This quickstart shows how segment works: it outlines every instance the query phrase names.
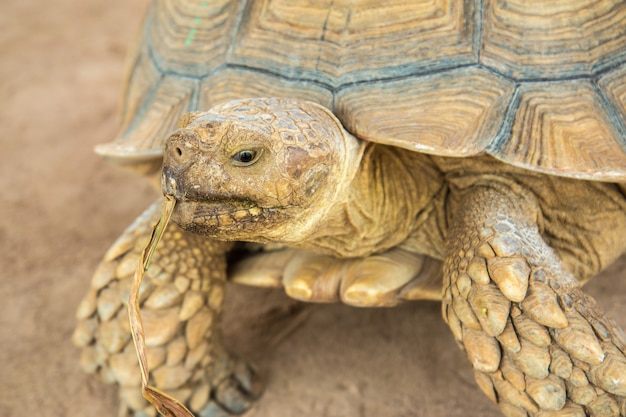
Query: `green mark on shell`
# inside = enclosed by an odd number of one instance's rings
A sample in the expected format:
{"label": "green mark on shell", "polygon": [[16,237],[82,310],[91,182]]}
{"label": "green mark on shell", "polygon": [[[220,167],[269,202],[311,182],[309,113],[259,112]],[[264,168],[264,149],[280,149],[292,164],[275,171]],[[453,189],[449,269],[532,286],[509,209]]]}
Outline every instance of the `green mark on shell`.
{"label": "green mark on shell", "polygon": [[197,32],[197,30],[196,28],[192,28],[189,33],[186,39],[185,38],[185,43],[186,45],[190,45],[192,42]]}
{"label": "green mark on shell", "polygon": [[[185,41],[184,40],[185,45],[191,45],[197,33],[197,28],[194,27],[190,29],[190,30]],[[197,17],[193,19],[193,23],[194,25],[198,25],[202,22],[202,18],[198,17]],[[208,5],[208,1],[204,1],[201,3],[201,7],[207,7]]]}

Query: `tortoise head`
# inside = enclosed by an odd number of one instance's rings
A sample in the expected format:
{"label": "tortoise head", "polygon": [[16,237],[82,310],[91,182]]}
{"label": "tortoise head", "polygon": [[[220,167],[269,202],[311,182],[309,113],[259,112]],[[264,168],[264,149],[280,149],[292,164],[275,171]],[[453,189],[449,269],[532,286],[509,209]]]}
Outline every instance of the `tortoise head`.
{"label": "tortoise head", "polygon": [[317,229],[320,222],[333,204],[342,198],[362,155],[362,147],[358,140],[345,131],[329,110],[315,103],[285,99],[248,99],[233,101],[216,107],[205,113],[193,113],[183,116],[176,131],[168,139],[165,146],[162,185],[164,194],[172,196],[178,201],[172,219],[185,229],[222,240],[242,240],[266,243],[275,242],[296,244],[303,241]]}

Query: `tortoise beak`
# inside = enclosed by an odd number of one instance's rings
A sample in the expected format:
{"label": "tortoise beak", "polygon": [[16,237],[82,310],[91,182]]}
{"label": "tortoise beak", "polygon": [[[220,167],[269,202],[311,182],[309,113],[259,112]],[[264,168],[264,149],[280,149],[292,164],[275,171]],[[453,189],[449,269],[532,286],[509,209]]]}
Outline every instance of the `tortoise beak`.
{"label": "tortoise beak", "polygon": [[197,140],[197,132],[182,130],[174,133],[166,142],[164,151],[161,186],[164,195],[172,197],[179,202],[192,201],[217,201],[235,197],[227,187],[230,177],[220,162],[215,160],[213,153],[199,148]]}
{"label": "tortoise beak", "polygon": [[182,194],[178,190],[178,183],[175,175],[172,170],[164,166],[162,172],[161,183],[162,191],[164,196],[169,196],[173,197],[177,201],[182,198]]}
{"label": "tortoise beak", "polygon": [[192,130],[188,129],[179,129],[171,135],[166,141],[163,154],[163,158],[162,177],[161,182],[163,194],[167,196],[171,196],[178,201],[184,199],[186,194],[185,177],[186,179],[189,168],[200,159],[200,151],[197,146],[198,134]]}

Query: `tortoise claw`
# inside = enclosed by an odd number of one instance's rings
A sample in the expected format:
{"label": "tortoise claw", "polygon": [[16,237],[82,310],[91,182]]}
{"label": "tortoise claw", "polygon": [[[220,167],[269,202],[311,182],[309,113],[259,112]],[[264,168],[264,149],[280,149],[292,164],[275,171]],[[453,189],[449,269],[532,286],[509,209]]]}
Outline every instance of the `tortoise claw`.
{"label": "tortoise claw", "polygon": [[218,405],[215,401],[211,401],[198,413],[198,417],[229,417],[233,415],[228,412],[220,405]]}
{"label": "tortoise claw", "polygon": [[[228,412],[234,414],[241,414],[248,410],[256,399],[260,396],[263,390],[263,382],[256,370],[246,363],[240,361],[235,366],[231,375],[225,379],[216,387],[214,395],[217,402],[220,405]],[[210,410],[215,407],[209,403],[208,409],[205,407],[202,411]],[[210,417],[214,414],[208,414]]]}

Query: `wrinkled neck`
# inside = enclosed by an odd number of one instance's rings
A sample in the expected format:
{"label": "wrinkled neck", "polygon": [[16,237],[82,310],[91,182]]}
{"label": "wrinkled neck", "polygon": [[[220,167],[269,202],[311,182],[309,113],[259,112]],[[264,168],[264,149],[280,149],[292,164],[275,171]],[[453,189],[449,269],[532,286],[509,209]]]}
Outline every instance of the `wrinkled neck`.
{"label": "wrinkled neck", "polygon": [[374,144],[367,144],[360,165],[344,195],[333,204],[320,228],[307,242],[307,248],[343,257],[365,256],[377,252],[382,252],[403,242],[428,219],[428,212],[433,211],[433,199],[443,186],[443,178],[428,156],[403,149]]}

